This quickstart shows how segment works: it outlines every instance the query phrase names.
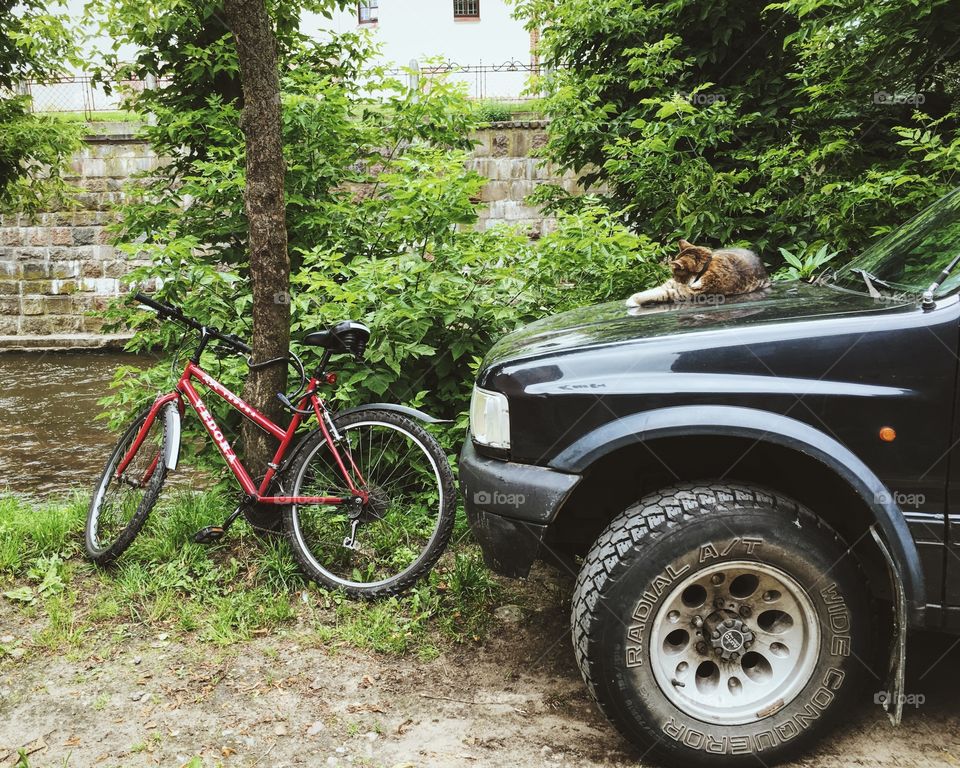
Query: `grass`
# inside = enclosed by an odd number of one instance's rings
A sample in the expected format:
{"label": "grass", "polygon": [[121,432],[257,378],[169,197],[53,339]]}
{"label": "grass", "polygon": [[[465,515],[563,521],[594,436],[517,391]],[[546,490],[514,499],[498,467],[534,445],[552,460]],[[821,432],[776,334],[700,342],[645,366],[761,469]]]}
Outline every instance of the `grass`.
{"label": "grass", "polygon": [[115,565],[101,570],[83,557],[83,536],[87,499],[79,494],[59,502],[35,503],[12,495],[0,496],[0,599],[23,623],[35,629],[19,652],[0,644],[0,658],[41,653],[90,654],[139,630],[180,636],[214,646],[230,645],[264,633],[306,632],[306,643],[330,648],[345,645],[391,654],[411,654],[430,659],[446,644],[481,640],[487,627],[491,603],[501,589],[483,565],[478,548],[470,542],[464,521],[458,521],[452,546],[428,578],[404,595],[376,602],[352,601],[341,593],[324,590],[303,578],[282,537],[261,539],[239,522],[221,544],[204,546],[192,542],[193,532],[227,514],[222,494],[179,491],[161,499],[140,535]]}

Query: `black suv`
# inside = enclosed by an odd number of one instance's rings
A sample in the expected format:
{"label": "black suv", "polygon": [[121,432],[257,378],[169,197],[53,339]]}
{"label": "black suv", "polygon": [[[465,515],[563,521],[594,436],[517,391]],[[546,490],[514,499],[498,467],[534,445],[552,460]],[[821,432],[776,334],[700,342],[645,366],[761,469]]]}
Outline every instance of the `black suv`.
{"label": "black suv", "polygon": [[478,376],[471,407],[471,431],[461,455],[460,476],[469,518],[490,566],[499,573],[522,578],[538,556],[579,570],[572,602],[572,633],[576,656],[588,688],[608,718],[641,748],[674,765],[770,764],[806,746],[829,721],[838,721],[870,668],[886,683],[872,694],[898,723],[902,706],[905,637],[908,627],[960,631],[960,422],[957,418],[960,305],[960,190],[947,196],[856,258],[813,284],[786,281],[754,294],[717,301],[629,309],[617,303],[587,308],[542,320],[504,337],[490,352]]}

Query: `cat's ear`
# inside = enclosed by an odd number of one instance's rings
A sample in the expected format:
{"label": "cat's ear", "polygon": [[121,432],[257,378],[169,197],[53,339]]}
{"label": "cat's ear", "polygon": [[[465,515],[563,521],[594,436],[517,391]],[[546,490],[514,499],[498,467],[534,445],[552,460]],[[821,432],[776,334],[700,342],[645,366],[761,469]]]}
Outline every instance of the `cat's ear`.
{"label": "cat's ear", "polygon": [[688,249],[696,247],[684,239],[680,239],[678,244],[681,252]]}
{"label": "cat's ear", "polygon": [[674,259],[669,262],[669,267],[672,269],[679,269],[683,267],[682,262],[678,259]]}

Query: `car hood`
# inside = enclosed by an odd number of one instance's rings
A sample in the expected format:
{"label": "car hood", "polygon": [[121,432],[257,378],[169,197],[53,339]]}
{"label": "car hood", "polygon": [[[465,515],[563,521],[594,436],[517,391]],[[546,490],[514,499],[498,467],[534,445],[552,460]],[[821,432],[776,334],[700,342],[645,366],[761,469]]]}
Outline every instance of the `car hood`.
{"label": "car hood", "polygon": [[487,356],[484,367],[519,359],[598,346],[635,342],[665,336],[724,331],[735,333],[747,326],[792,323],[852,314],[885,313],[917,308],[915,300],[894,299],[876,300],[865,294],[796,281],[774,283],[768,288],[754,293],[718,300],[712,297],[712,303],[694,302],[655,305],[639,308],[626,307],[622,301],[581,308],[542,319],[512,332],[496,343]]}

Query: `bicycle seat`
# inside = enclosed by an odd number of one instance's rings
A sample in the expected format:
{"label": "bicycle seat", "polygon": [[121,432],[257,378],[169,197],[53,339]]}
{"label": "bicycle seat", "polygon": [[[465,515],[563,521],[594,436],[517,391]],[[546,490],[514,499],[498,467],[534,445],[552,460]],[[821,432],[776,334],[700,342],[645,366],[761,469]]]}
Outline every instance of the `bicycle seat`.
{"label": "bicycle seat", "polygon": [[304,345],[324,347],[332,353],[348,353],[359,359],[363,356],[370,333],[369,329],[361,323],[347,320],[339,322],[323,330],[311,332],[301,339]]}

